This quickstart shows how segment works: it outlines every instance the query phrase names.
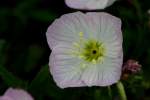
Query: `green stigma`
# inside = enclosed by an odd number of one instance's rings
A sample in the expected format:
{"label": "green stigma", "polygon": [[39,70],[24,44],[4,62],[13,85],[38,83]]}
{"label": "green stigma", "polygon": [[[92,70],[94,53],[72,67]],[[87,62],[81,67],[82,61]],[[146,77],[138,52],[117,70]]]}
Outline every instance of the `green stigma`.
{"label": "green stigma", "polygon": [[101,42],[94,40],[88,40],[84,45],[82,53],[81,53],[84,59],[85,60],[89,62],[93,62],[94,63],[98,62],[103,59],[105,53],[105,49],[103,44]]}
{"label": "green stigma", "polygon": [[87,62],[91,62],[95,64],[95,63],[102,62],[104,58],[105,52],[105,48],[102,42],[99,41],[94,39],[85,40],[83,37],[83,33],[81,31],[79,34],[80,39],[81,40],[75,43],[74,42],[74,46],[78,49],[77,50],[75,54],[77,54],[78,57],[85,60]]}

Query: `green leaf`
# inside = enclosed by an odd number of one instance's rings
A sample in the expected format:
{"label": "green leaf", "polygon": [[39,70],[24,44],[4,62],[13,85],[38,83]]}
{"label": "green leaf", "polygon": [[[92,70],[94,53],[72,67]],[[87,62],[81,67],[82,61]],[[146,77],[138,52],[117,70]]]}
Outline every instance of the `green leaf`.
{"label": "green leaf", "polygon": [[1,65],[0,66],[0,75],[1,77],[8,86],[18,87],[22,87],[26,85],[27,83],[24,81],[15,76],[10,72],[7,70]]}
{"label": "green leaf", "polygon": [[48,68],[47,64],[45,67],[44,65],[36,76],[32,81],[29,87],[29,89],[40,88],[39,86],[44,82],[46,81],[44,80],[47,80],[49,73]]}

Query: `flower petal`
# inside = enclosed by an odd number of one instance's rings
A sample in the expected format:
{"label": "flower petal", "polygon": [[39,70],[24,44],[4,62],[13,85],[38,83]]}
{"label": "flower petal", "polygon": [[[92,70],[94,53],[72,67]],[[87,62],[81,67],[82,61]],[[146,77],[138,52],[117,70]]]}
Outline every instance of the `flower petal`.
{"label": "flower petal", "polygon": [[82,69],[80,63],[81,65],[81,60],[74,56],[69,53],[72,49],[67,45],[69,44],[60,44],[56,46],[54,47],[56,48],[53,48],[50,58],[49,67],[50,65],[50,71],[57,85],[62,88],[71,87],[77,87],[84,86],[84,85],[80,78],[81,78]]}
{"label": "flower petal", "polygon": [[113,4],[115,2],[113,1],[117,1],[115,0],[65,0],[66,5],[72,8],[78,9],[89,10],[103,9]]}
{"label": "flower petal", "polygon": [[13,99],[7,96],[0,96],[0,100],[13,100]]}
{"label": "flower petal", "polygon": [[17,89],[9,88],[5,93],[4,95],[9,97],[13,99],[14,100],[33,100],[32,96],[25,91],[21,89]]}
{"label": "flower petal", "polygon": [[107,7],[113,4],[116,0],[108,0],[107,5]]}
{"label": "flower petal", "polygon": [[80,12],[75,12],[77,13],[72,13],[64,15],[60,18],[56,20],[52,23],[48,29],[46,34],[47,36],[47,40],[50,47],[51,48],[53,48],[55,45],[63,42],[64,43],[71,43],[71,44],[76,41],[79,41],[79,33],[82,32],[83,32],[85,37],[90,33],[88,25],[88,20],[86,16],[84,16],[86,15]]}
{"label": "flower petal", "polygon": [[107,4],[109,0],[89,0],[85,6],[88,10],[102,9],[103,9],[108,6],[107,5]]}
{"label": "flower petal", "polygon": [[80,41],[79,33],[82,32],[83,34],[83,38],[85,39],[94,38],[98,37],[96,36],[97,32],[95,30],[94,25],[96,28],[96,25],[90,23],[93,23],[89,20],[91,20],[91,18],[80,12],[74,12],[76,13],[72,13],[64,15],[59,19],[55,20],[52,25],[51,24],[47,31],[46,36],[47,34],[47,40],[50,47],[51,48],[52,48],[56,45],[63,42],[64,43],[69,43],[73,44],[72,43]]}
{"label": "flower petal", "polygon": [[93,27],[97,33],[97,36],[98,40],[99,40],[104,43],[106,49],[107,55],[105,56],[114,57],[115,57],[122,54],[122,39],[121,24],[121,20],[118,18],[109,14],[105,13],[95,13],[91,12],[93,13],[87,13],[88,16],[91,17],[91,21],[96,25],[93,25]]}
{"label": "flower petal", "polygon": [[97,64],[89,66],[84,72],[82,76],[82,79],[86,85],[91,86],[106,86],[111,85],[117,82],[120,78],[121,74],[122,58],[118,59],[120,58],[114,59],[110,58],[106,58],[102,64]]}
{"label": "flower petal", "polygon": [[65,2],[67,5],[68,6],[72,8],[79,9],[86,9],[85,6],[85,4],[90,0],[65,0]]}

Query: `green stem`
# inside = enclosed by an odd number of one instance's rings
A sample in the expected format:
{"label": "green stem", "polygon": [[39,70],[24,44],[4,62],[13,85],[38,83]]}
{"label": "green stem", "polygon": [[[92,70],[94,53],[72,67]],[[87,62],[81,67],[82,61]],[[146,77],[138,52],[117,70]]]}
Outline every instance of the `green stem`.
{"label": "green stem", "polygon": [[97,89],[96,88],[94,95],[94,100],[100,100],[101,96],[101,90]]}
{"label": "green stem", "polygon": [[112,100],[112,95],[111,86],[108,86],[108,93],[111,100]]}
{"label": "green stem", "polygon": [[127,99],[124,87],[122,83],[123,82],[118,82],[117,85],[118,90],[121,98],[121,100],[127,100]]}

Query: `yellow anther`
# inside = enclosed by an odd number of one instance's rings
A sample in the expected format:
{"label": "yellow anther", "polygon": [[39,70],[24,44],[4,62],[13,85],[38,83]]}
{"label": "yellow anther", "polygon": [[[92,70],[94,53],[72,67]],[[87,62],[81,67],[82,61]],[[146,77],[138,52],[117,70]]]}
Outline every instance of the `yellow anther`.
{"label": "yellow anther", "polygon": [[98,61],[100,61],[100,63],[103,63],[104,59],[104,57],[100,57],[99,56]]}
{"label": "yellow anther", "polygon": [[82,55],[79,55],[79,58],[84,59],[82,58],[86,58]]}
{"label": "yellow anther", "polygon": [[74,46],[79,48],[80,46],[78,43],[74,42],[73,44]]}
{"label": "yellow anther", "polygon": [[96,64],[96,60],[94,58],[92,61],[93,64]]}
{"label": "yellow anther", "polygon": [[82,37],[83,37],[83,32],[79,32],[79,36]]}

